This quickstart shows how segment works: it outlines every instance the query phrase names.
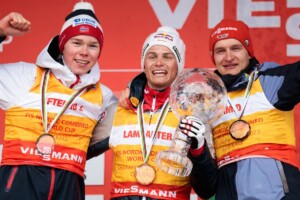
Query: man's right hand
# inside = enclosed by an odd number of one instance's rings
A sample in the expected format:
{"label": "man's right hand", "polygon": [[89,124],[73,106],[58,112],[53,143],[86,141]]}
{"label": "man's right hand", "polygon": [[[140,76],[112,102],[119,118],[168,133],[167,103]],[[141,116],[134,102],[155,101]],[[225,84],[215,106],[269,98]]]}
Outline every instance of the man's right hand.
{"label": "man's right hand", "polygon": [[180,123],[179,127],[181,130],[181,132],[185,134],[192,139],[191,149],[199,149],[203,147],[205,140],[204,134],[205,132],[205,126],[198,118],[191,116],[187,116],[187,117],[181,120]]}
{"label": "man's right hand", "polygon": [[130,109],[134,111],[136,111],[138,104],[142,102],[144,98],[144,89],[147,82],[146,74],[143,72],[134,77],[129,86],[122,91],[119,100],[119,106],[120,106],[126,109]]}
{"label": "man's right hand", "polygon": [[129,98],[130,90],[129,88],[125,88],[121,93],[119,99],[119,106],[120,106],[126,109],[130,109],[130,105]]}
{"label": "man's right hand", "polygon": [[25,18],[19,13],[15,12],[11,12],[11,13],[7,15],[3,18],[0,21],[0,37],[7,36],[20,36],[30,31],[31,27],[31,22]]}

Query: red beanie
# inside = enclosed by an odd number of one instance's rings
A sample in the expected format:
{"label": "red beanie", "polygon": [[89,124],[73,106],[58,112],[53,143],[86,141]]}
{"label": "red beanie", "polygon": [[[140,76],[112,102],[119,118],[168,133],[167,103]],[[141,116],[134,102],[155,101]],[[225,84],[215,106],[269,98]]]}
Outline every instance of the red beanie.
{"label": "red beanie", "polygon": [[218,24],[213,28],[209,41],[209,47],[210,53],[213,63],[215,63],[214,58],[214,47],[216,43],[217,42],[221,40],[232,38],[237,40],[240,41],[247,50],[251,59],[254,55],[253,44],[250,35],[249,31],[249,27],[243,22],[238,20],[234,20],[224,19]]}
{"label": "red beanie", "polygon": [[73,12],[69,14],[66,18],[59,37],[59,46],[60,52],[62,52],[65,44],[69,39],[75,36],[80,35],[87,35],[95,37],[99,42],[100,46],[100,52],[102,51],[103,43],[103,33],[102,28],[96,16],[95,15],[93,5],[87,2],[78,2],[74,7]]}

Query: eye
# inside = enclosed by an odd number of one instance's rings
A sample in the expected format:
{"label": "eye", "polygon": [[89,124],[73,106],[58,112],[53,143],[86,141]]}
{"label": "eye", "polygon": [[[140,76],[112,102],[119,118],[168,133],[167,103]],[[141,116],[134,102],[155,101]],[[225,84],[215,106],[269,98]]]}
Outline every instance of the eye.
{"label": "eye", "polygon": [[168,55],[164,55],[164,58],[168,60],[172,59],[173,58],[172,55],[166,54]]}
{"label": "eye", "polygon": [[166,53],[168,54],[164,54],[163,57],[165,60],[171,60],[175,58],[173,54],[174,53]]}
{"label": "eye", "polygon": [[151,53],[149,54],[147,54],[146,58],[152,60],[156,58],[156,55]]}
{"label": "eye", "polygon": [[225,51],[225,49],[215,49],[214,52],[216,54],[223,54]]}
{"label": "eye", "polygon": [[233,46],[231,49],[234,51],[240,51],[242,48],[242,46]]}
{"label": "eye", "polygon": [[99,45],[95,44],[90,44],[89,46],[90,48],[95,49],[99,48]]}
{"label": "eye", "polygon": [[240,49],[236,47],[235,47],[231,49],[234,51],[238,51]]}
{"label": "eye", "polygon": [[77,46],[81,45],[80,44],[80,42],[76,41],[74,41],[71,43]]}

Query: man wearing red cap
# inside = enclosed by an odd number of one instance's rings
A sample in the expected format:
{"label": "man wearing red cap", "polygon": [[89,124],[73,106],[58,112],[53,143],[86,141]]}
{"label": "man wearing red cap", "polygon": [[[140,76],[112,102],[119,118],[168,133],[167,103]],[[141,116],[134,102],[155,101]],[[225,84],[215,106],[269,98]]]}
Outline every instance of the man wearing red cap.
{"label": "man wearing red cap", "polygon": [[[73,12],[68,15],[59,35],[53,38],[40,54],[37,59],[36,64],[23,62],[4,64],[0,64],[0,106],[6,113],[4,140],[0,172],[0,200],[6,200],[10,199],[37,200],[45,199],[74,200],[85,199],[84,172],[87,156],[88,145],[94,146],[102,139],[109,136],[113,116],[117,101],[111,90],[99,82],[100,76],[98,61],[103,45],[103,32],[99,22],[94,13],[93,6],[86,2],[80,2],[75,5]],[[17,36],[22,35],[30,31],[31,23],[19,13],[12,12],[0,20],[0,41],[4,40],[6,36]]]}
{"label": "man wearing red cap", "polygon": [[[221,117],[212,125],[218,170],[212,160],[209,172],[210,176],[208,184],[214,183],[210,186],[201,184],[199,179],[195,178],[198,168],[205,166],[200,162],[204,153],[200,151],[194,153],[192,159],[194,168],[191,177],[191,182],[195,192],[200,196],[211,196],[211,191],[205,187],[215,188],[216,200],[237,200],[244,199],[273,200],[277,199],[292,200],[300,199],[300,174],[297,163],[297,158],[293,110],[300,100],[300,62],[281,66],[274,62],[259,63],[254,56],[253,44],[250,35],[248,26],[243,21],[229,20],[223,20],[212,29],[209,41],[209,47],[211,58],[217,69],[215,73],[219,75],[225,84],[228,92],[228,102],[227,109]],[[141,92],[131,83],[129,96],[139,97]],[[142,80],[137,81],[140,85]]]}
{"label": "man wearing red cap", "polygon": [[[297,167],[297,157],[295,139],[293,109],[300,100],[300,62],[282,66],[275,63],[259,63],[254,56],[253,44],[249,32],[248,26],[243,21],[223,20],[212,29],[209,43],[209,47],[212,60],[218,70],[214,71],[221,77],[225,84],[228,92],[228,110],[222,115],[218,121],[212,124],[217,162],[219,168],[216,195],[216,199],[228,200],[247,199],[265,199],[273,200],[278,199],[291,200],[300,199],[300,173]],[[198,184],[193,184],[195,191],[200,193],[205,192]]]}

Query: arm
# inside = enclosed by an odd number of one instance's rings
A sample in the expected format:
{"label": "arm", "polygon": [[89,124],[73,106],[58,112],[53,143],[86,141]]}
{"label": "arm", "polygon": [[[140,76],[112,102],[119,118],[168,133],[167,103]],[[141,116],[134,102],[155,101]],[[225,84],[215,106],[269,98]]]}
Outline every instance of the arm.
{"label": "arm", "polygon": [[98,122],[93,132],[91,141],[90,142],[90,146],[88,147],[87,156],[87,160],[97,156],[103,153],[108,150],[109,150],[109,137],[111,130],[113,122],[115,112],[118,103],[113,103],[107,108],[106,113],[106,114],[103,120]]}
{"label": "arm", "polygon": [[[0,64],[0,72],[1,76],[0,83],[0,108],[6,110],[17,102],[26,95],[28,91],[31,87],[34,82],[35,78],[36,70],[36,65],[29,63],[21,62],[17,62],[19,63]],[[0,19],[0,43],[6,39],[6,36],[19,36],[24,34],[30,31],[31,23],[20,14],[15,12],[13,12]]]}
{"label": "arm", "polygon": [[181,129],[181,132],[191,138],[191,142],[192,141],[189,153],[189,157],[193,164],[192,173],[191,171],[190,180],[191,184],[196,194],[202,198],[209,198],[215,194],[217,185],[217,180],[218,170],[216,161],[212,157],[210,153],[209,149],[205,140],[204,134],[210,134],[210,132],[206,133],[206,128],[204,124],[197,118],[192,116],[188,116],[180,121],[179,129]]}
{"label": "arm", "polygon": [[217,182],[218,170],[216,161],[212,158],[208,148],[206,144],[205,143],[203,150],[201,154],[197,156],[190,153],[189,156],[193,164],[193,168],[190,177],[190,181],[193,188],[195,192],[198,196],[202,198],[207,199],[213,196],[216,192],[217,186]]}

